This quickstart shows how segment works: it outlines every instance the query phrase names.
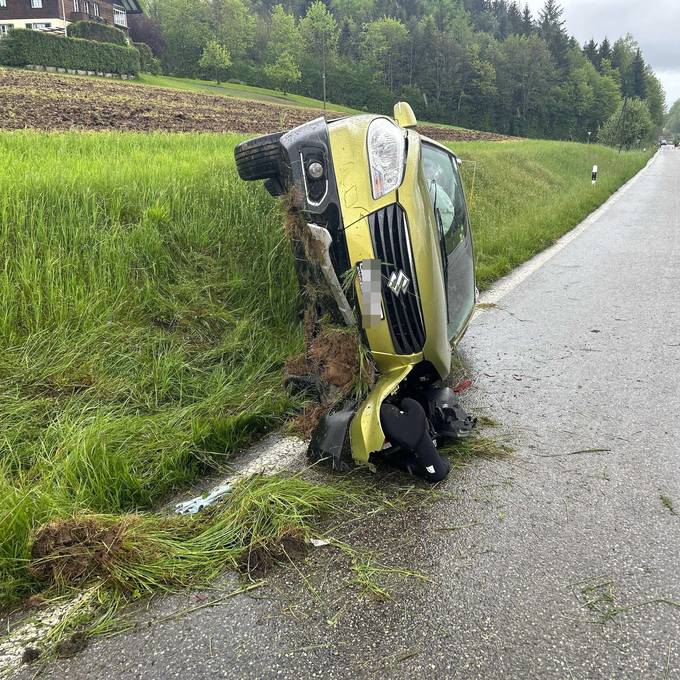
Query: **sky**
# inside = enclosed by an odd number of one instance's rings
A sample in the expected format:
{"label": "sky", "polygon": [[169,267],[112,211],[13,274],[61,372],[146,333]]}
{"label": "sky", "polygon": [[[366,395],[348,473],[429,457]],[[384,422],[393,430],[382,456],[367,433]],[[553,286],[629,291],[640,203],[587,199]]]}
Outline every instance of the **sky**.
{"label": "sky", "polygon": [[[641,46],[644,56],[662,82],[665,90],[668,107],[680,98],[680,0],[563,0],[559,1],[563,7],[567,30],[582,44],[593,37],[598,43],[606,36],[612,42],[630,32]],[[529,0],[528,4],[535,16],[544,3],[544,0]],[[526,0],[519,0],[522,7]]]}

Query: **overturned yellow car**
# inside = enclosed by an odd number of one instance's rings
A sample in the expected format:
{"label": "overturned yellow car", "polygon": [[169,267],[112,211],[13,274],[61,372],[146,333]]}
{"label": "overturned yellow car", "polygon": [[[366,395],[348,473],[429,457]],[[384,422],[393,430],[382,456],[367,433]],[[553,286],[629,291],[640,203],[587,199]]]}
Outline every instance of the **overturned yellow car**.
{"label": "overturned yellow car", "polygon": [[348,450],[354,463],[369,464],[385,461],[434,482],[447,475],[449,464],[437,454],[436,443],[441,439],[468,437],[474,423],[445,382],[450,373],[452,346],[462,338],[474,310],[476,294],[472,237],[457,157],[449,149],[417,133],[415,116],[407,103],[396,104],[393,119],[376,115],[358,115],[330,121],[320,118],[289,131],[257,138],[240,144],[235,151],[237,168],[243,180],[263,180],[272,196],[288,196],[305,220],[309,238],[317,244],[318,265],[345,324],[357,325],[377,367],[378,379],[362,403],[341,403],[320,422],[310,444],[309,457],[330,459],[336,469],[345,467]]}

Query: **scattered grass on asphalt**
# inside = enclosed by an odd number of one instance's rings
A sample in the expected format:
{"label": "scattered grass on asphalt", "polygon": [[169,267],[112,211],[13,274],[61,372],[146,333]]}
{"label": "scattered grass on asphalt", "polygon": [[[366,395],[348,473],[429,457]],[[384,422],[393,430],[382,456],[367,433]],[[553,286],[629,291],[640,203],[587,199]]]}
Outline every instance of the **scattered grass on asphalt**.
{"label": "scattered grass on asphalt", "polygon": [[660,498],[662,504],[673,516],[678,514],[674,506],[673,500],[669,496],[662,494]]}

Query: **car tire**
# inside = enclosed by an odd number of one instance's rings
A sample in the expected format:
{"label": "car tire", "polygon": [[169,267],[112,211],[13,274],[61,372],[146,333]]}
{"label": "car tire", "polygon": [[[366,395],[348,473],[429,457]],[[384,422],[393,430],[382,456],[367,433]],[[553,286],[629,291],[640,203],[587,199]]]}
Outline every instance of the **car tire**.
{"label": "car tire", "polygon": [[280,142],[283,133],[274,133],[243,142],[236,147],[234,151],[237,169],[241,179],[248,181],[276,178],[280,176],[282,160]]}

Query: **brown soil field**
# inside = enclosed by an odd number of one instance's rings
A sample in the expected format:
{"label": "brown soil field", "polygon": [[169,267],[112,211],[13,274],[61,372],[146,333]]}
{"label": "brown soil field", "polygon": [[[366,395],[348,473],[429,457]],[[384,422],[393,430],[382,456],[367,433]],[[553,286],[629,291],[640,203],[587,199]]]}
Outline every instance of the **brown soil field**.
{"label": "brown soil field", "polygon": [[[26,129],[53,130],[116,130],[139,131],[267,133],[293,127],[328,113],[318,109],[293,107],[251,100],[245,100],[111,80],[0,68],[0,129],[11,130]],[[422,134],[444,141],[463,141],[478,140],[501,141],[509,138],[497,134],[423,124],[419,129]]]}

